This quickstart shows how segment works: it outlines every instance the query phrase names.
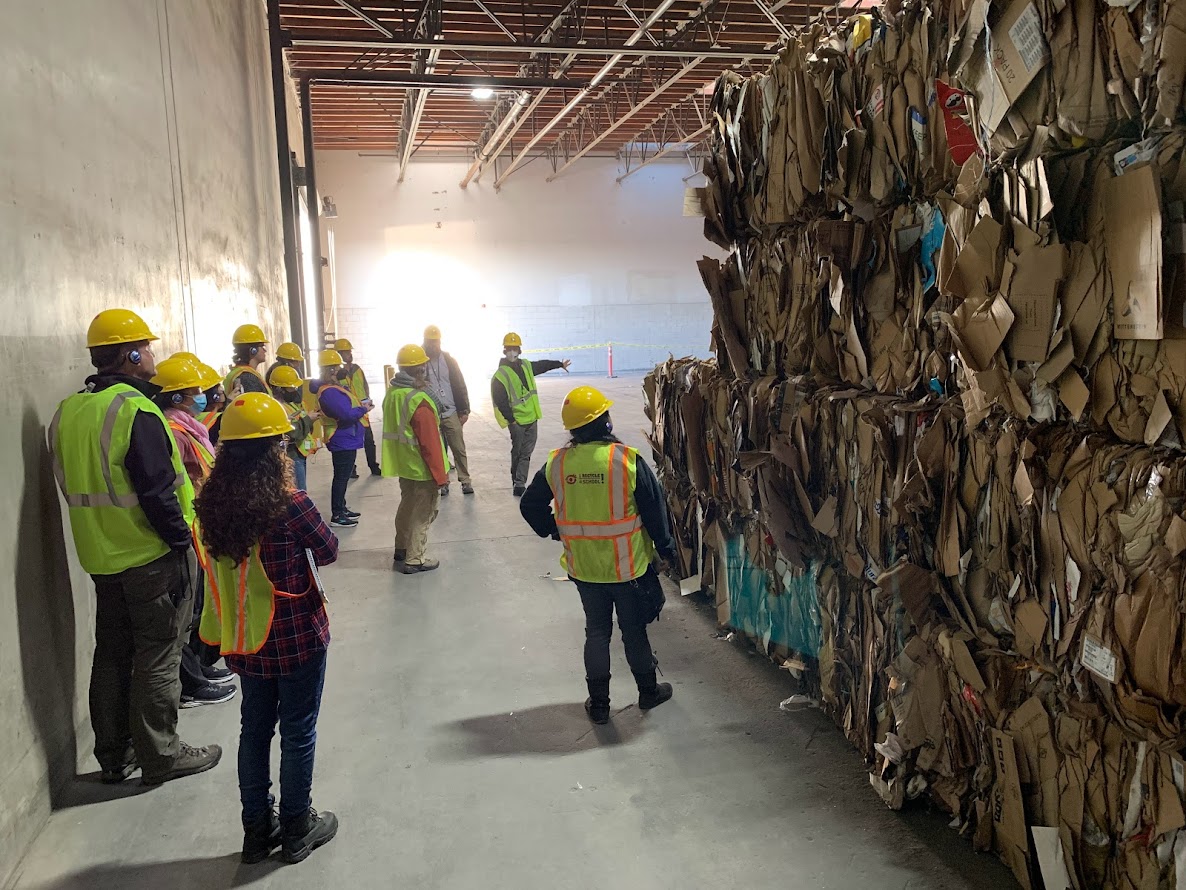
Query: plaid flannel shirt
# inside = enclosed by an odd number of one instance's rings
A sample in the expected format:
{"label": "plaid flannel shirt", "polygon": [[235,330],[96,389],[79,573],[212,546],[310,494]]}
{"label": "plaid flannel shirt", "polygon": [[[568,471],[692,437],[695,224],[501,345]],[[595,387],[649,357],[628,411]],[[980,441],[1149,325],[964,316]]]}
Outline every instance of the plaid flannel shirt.
{"label": "plaid flannel shirt", "polygon": [[286,516],[279,527],[260,541],[260,556],[265,572],[277,589],[291,593],[306,593],[298,598],[277,598],[271,631],[263,647],[253,655],[228,655],[225,660],[229,668],[237,674],[268,678],[289,675],[307,661],[311,655],[326,649],[330,641],[328,617],[323,603],[314,590],[305,550],[309,547],[318,566],[335,562],[338,552],[338,540],[325,523],[313,502],[305,492],[297,490],[294,494]]}

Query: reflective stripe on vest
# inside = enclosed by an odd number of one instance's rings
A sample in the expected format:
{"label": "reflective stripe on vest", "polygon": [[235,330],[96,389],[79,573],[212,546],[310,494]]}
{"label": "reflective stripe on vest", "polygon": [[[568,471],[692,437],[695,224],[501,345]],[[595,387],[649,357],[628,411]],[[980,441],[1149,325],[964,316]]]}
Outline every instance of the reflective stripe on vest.
{"label": "reflective stripe on vest", "polygon": [[214,457],[206,448],[204,444],[183,425],[177,422],[170,420],[168,424],[174,434],[175,442],[178,435],[183,435],[193,448],[200,468],[201,479],[205,480],[211,473]]}
{"label": "reflective stripe on vest", "polygon": [[[299,442],[289,438],[289,444],[301,454],[306,457],[316,450],[316,444],[311,431]],[[284,401],[283,405],[291,422],[295,428],[300,420],[307,418],[308,414],[303,407]]]}
{"label": "reflective stripe on vest", "polygon": [[204,427],[208,432],[212,432],[214,427],[222,413],[217,411],[208,411],[197,414],[196,418]]}
{"label": "reflective stripe on vest", "polygon": [[[412,425],[412,418],[421,403],[427,403],[433,411],[439,431],[439,411],[435,402],[428,393],[407,387],[390,389],[384,401],[384,426],[381,462],[383,475],[422,481],[432,480],[432,474],[420,451],[419,443]],[[441,437],[441,450],[446,473],[451,469]]]}
{"label": "reflective stripe on vest", "polygon": [[545,470],[554,498],[555,522],[566,552],[561,565],[575,578],[589,582],[608,583],[632,580],[645,572],[654,554],[654,546],[642,523],[633,499],[634,481],[636,477],[637,451],[619,443],[589,443],[553,451]]}
{"label": "reflective stripe on vest", "polygon": [[[124,463],[131,441],[131,426],[140,412],[154,415],[166,429],[169,423],[157,407],[138,390],[125,384],[117,384],[101,391],[79,393],[61,402],[48,431],[48,442],[53,461],[55,478],[69,508],[72,533],[82,566],[91,575],[111,575],[149,563],[165,555],[170,549],[153,528],[144,513]],[[172,448],[173,484],[186,523],[193,521],[193,488],[182,464],[179,448]]]}
{"label": "reflective stripe on vest", "polygon": [[219,646],[222,654],[249,655],[258,652],[267,641],[273,623],[276,597],[293,598],[304,595],[287,593],[276,588],[268,577],[260,559],[258,545],[252,548],[248,557],[236,565],[229,557],[211,559],[202,542],[200,526],[195,526],[195,543],[200,561],[206,573],[206,588],[209,595],[205,599],[199,627],[199,636],[206,643]]}
{"label": "reflective stripe on vest", "polygon": [[[527,385],[519,376],[515,369],[509,365],[501,365],[493,376],[506,390],[515,422],[524,426],[537,421],[543,416],[540,405],[532,367],[529,362],[523,362],[522,366]],[[501,411],[495,410],[496,419],[501,427],[506,428],[508,424]]]}

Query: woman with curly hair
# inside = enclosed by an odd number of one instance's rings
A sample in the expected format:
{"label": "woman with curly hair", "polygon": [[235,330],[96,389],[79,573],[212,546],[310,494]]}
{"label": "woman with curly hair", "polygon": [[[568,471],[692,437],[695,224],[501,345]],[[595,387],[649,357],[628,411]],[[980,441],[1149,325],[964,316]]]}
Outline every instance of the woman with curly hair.
{"label": "woman with curly hair", "polygon": [[[209,582],[209,595],[199,628],[204,641],[219,645],[230,669],[241,678],[242,702],[238,769],[244,832],[242,862],[262,862],[279,846],[286,862],[299,862],[335,836],[338,824],[335,814],[313,810],[311,800],[317,721],[324,682],[329,635],[328,620],[315,567],[336,561],[339,544],[305,491],[296,490],[283,436],[293,429],[280,402],[263,393],[246,393],[232,400],[222,416],[219,454],[196,507],[195,533]],[[278,719],[281,739],[279,815],[271,789],[270,750]]]}

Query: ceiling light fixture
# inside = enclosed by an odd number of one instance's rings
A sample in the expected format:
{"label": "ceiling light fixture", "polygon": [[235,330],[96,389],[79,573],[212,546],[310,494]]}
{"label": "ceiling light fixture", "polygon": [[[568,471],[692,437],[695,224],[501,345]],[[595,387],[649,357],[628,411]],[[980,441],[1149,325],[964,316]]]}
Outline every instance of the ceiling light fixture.
{"label": "ceiling light fixture", "polygon": [[480,86],[472,89],[471,94],[472,98],[480,101],[487,100],[493,97],[495,92],[493,88],[486,86]]}

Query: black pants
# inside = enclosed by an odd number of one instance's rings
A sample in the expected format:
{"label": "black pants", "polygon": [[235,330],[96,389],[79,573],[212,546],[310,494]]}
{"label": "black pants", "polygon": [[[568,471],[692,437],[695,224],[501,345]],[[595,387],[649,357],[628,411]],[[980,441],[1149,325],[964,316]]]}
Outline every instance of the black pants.
{"label": "black pants", "polygon": [[364,452],[368,466],[372,472],[377,472],[380,468],[377,458],[376,443],[371,426],[364,426]]}
{"label": "black pants", "polygon": [[346,499],[347,488],[355,467],[357,450],[331,451],[334,474],[331,490],[331,518],[340,517],[348,509]]}
{"label": "black pants", "polygon": [[182,644],[191,625],[198,565],[193,550],[183,552],[173,551],[146,565],[113,576],[94,576],[96,591],[96,643],[90,686],[90,712],[95,735],[95,755],[103,769],[116,770],[130,759],[133,749],[146,775],[167,772],[180,748],[176,730],[180,692],[179,666]]}
{"label": "black pants", "polygon": [[610,645],[613,629],[613,614],[616,607],[626,657],[632,672],[636,675],[654,674],[656,663],[649,641],[645,624],[641,618],[638,587],[631,583],[591,583],[573,579],[580,593],[586,616],[586,639],[584,651],[586,678],[593,681],[610,679]]}

